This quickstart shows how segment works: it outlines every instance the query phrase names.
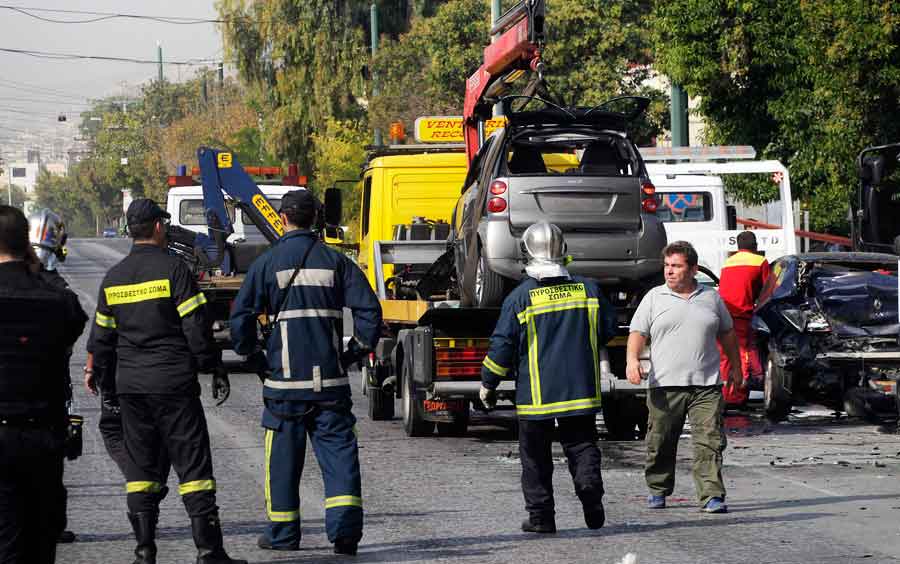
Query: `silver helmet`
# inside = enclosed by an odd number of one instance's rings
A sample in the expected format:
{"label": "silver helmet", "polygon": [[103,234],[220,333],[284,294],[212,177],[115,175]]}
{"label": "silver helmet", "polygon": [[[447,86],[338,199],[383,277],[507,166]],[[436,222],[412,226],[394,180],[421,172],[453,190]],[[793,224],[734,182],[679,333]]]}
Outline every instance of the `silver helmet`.
{"label": "silver helmet", "polygon": [[562,262],[565,256],[566,244],[562,231],[555,225],[544,221],[540,221],[528,227],[523,235],[523,244],[531,259],[556,262]]}
{"label": "silver helmet", "polygon": [[60,216],[48,209],[45,208],[29,216],[29,236],[31,244],[38,258],[46,270],[54,270],[58,262],[65,260],[65,245],[67,236],[64,224]]}

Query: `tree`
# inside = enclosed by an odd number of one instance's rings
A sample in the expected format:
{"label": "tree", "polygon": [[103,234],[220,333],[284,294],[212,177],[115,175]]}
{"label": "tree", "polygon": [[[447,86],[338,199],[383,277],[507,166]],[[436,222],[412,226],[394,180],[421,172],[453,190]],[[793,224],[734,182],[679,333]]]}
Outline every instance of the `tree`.
{"label": "tree", "polygon": [[[27,198],[27,196],[24,190],[21,186],[12,183],[12,206],[22,209]],[[0,186],[0,205],[8,205],[10,201],[9,196],[10,191],[8,183]]]}
{"label": "tree", "polygon": [[[592,106],[620,95],[648,95],[654,99],[649,115],[634,126],[638,143],[645,143],[668,127],[668,97],[662,92],[649,86],[651,53],[647,18],[650,12],[649,3],[637,0],[548,0],[547,15],[546,78],[552,92],[566,105]],[[488,4],[482,0],[451,0],[437,7],[434,17],[414,19],[409,32],[397,40],[385,42],[372,62],[381,93],[371,99],[370,119],[373,124],[386,129],[389,122],[400,119],[409,125],[419,115],[462,114],[466,79],[483,63],[483,49],[488,43],[490,30]]]}
{"label": "tree", "polygon": [[217,4],[223,28],[227,56],[235,60],[241,79],[248,85],[251,104],[259,108],[263,121],[263,136],[267,150],[278,158],[299,162],[304,169],[310,169],[311,134],[325,130],[329,118],[358,119],[364,114],[356,99],[365,92],[361,72],[366,60],[363,12],[358,9],[364,3],[347,0],[273,0],[266,2],[250,2],[246,0],[220,0]]}
{"label": "tree", "polygon": [[[898,140],[900,133],[900,5],[890,3],[844,2],[839,0],[754,2],[676,0],[656,3],[653,21],[659,69],[684,86],[690,95],[701,97],[700,113],[706,118],[709,143],[754,145],[763,157],[779,159],[789,165],[795,194],[811,204],[813,228],[821,230],[845,228],[849,194],[856,182],[854,157],[864,146]],[[739,198],[754,203],[775,197],[775,187],[763,180],[730,182],[729,186]]]}
{"label": "tree", "polygon": [[[361,123],[330,119],[324,132],[313,134],[314,157],[316,167],[311,186],[316,193],[321,194],[338,181],[355,180],[359,178],[361,167],[366,161],[365,145],[367,134],[365,127]],[[359,234],[355,233],[359,218],[360,196],[359,183],[343,184],[339,187],[343,189],[343,222],[350,227],[349,240],[357,239]]]}

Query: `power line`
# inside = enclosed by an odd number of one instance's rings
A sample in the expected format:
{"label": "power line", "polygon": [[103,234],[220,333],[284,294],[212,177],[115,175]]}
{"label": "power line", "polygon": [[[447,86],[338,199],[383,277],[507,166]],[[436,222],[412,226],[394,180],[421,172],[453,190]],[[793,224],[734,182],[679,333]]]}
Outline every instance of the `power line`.
{"label": "power line", "polygon": [[[93,60],[117,62],[123,62],[137,64],[149,64],[156,65],[160,62],[156,60],[92,55],[73,54],[6,48],[0,47],[0,52],[4,52],[46,59],[63,60]],[[222,61],[192,59],[181,61],[163,61],[163,64],[169,65],[190,66],[200,66],[216,64]]]}
{"label": "power line", "polygon": [[10,97],[0,96],[0,101],[4,101],[21,102],[39,104],[50,104],[62,106],[83,106],[90,107],[92,104],[85,102],[70,102],[58,100],[45,99]]}
{"label": "power line", "polygon": [[[178,25],[217,24],[226,22],[226,20],[182,17],[176,16],[156,16],[122,13],[56,9],[22,7],[18,6],[0,5],[0,9],[7,9],[46,22],[64,24],[79,24],[94,23],[119,18],[146,20],[169,24]],[[94,16],[88,19],[74,20],[64,20],[40,16],[33,12]]]}
{"label": "power line", "polygon": [[33,91],[42,94],[48,94],[54,96],[67,97],[73,97],[77,99],[84,100],[90,99],[87,96],[39,85],[4,78],[2,82],[0,82],[0,87],[13,88],[9,85],[17,86],[20,89]]}

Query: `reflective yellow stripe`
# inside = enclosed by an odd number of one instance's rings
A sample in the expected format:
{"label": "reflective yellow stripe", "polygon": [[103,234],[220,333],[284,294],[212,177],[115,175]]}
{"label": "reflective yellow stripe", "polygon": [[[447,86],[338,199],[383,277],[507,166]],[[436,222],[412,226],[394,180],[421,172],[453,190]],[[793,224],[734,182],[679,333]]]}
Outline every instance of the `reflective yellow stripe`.
{"label": "reflective yellow stripe", "polygon": [[592,357],[594,369],[595,383],[595,395],[599,398],[601,389],[600,374],[600,365],[598,345],[598,320],[599,308],[594,308],[588,307],[588,314],[590,337],[590,341],[592,352]]}
{"label": "reflective yellow stripe", "polygon": [[582,298],[586,297],[585,285],[582,283],[570,283],[553,286],[535,288],[529,291],[529,296],[531,304],[535,306],[561,302],[569,299]]}
{"label": "reflective yellow stripe", "polygon": [[113,286],[104,289],[106,300],[108,305],[113,305],[133,303],[150,300],[163,298],[167,298],[171,296],[170,282],[168,279],[158,279],[137,284]]}
{"label": "reflective yellow stripe", "polygon": [[568,412],[600,407],[602,401],[598,398],[590,398],[545,404],[546,405],[523,405],[517,406],[517,413],[520,415],[544,415]]}
{"label": "reflective yellow stripe", "polygon": [[532,403],[536,405],[541,405],[541,397],[540,380],[538,364],[538,346],[537,333],[533,317],[529,317],[527,326],[529,342],[528,350],[529,360],[529,371]]}
{"label": "reflective yellow stripe", "polygon": [[115,329],[117,326],[114,317],[105,315],[98,312],[96,312],[95,317],[97,325],[105,328]]}
{"label": "reflective yellow stripe", "polygon": [[485,366],[488,370],[497,375],[502,377],[506,376],[509,371],[509,368],[502,367],[486,356],[483,362],[483,366]]}
{"label": "reflective yellow stripe", "polygon": [[289,511],[271,511],[267,511],[269,520],[273,522],[294,522],[300,520],[300,514],[299,510]]}
{"label": "reflective yellow stripe", "polygon": [[523,311],[517,314],[520,324],[524,324],[528,318],[546,313],[574,309],[599,307],[599,300],[596,298],[589,298],[585,299],[577,298],[573,298],[546,305],[533,306],[529,306]]}
{"label": "reflective yellow stripe", "polygon": [[161,491],[162,486],[159,482],[149,481],[135,481],[126,483],[126,493],[157,493]]}
{"label": "reflective yellow stripe", "polygon": [[192,493],[204,491],[216,491],[216,487],[215,480],[199,480],[187,482],[179,485],[179,493],[183,496]]}
{"label": "reflective yellow stripe", "polygon": [[202,292],[201,292],[177,306],[177,310],[180,316],[184,317],[193,311],[201,305],[206,304],[207,300]]}
{"label": "reflective yellow stripe", "polygon": [[342,496],[328,497],[325,501],[325,508],[328,509],[338,507],[347,506],[362,507],[362,498],[358,496],[346,495]]}

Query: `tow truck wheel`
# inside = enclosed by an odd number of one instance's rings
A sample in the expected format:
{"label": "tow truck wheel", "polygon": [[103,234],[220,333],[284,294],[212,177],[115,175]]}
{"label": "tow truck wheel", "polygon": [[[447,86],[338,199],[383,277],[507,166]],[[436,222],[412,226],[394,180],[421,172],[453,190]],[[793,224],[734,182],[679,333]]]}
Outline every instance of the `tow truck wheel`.
{"label": "tow truck wheel", "polygon": [[470,406],[466,400],[464,410],[456,414],[453,421],[444,423],[440,422],[436,423],[437,431],[439,435],[453,437],[458,437],[465,436],[467,432],[470,419]]}
{"label": "tow truck wheel", "polygon": [[424,419],[424,395],[418,392],[408,365],[404,360],[402,372],[402,395],[403,417],[404,429],[407,435],[411,437],[417,437],[432,436],[434,429],[434,423]]}
{"label": "tow truck wheel", "polygon": [[370,418],[374,421],[392,420],[395,414],[394,395],[392,391],[385,391],[381,385],[385,378],[384,372],[388,369],[383,361],[376,361],[370,368],[367,361],[363,367],[366,372],[363,379],[365,394],[368,398],[368,413]]}
{"label": "tow truck wheel", "polygon": [[770,420],[779,421],[787,419],[792,406],[792,393],[793,375],[791,371],[784,368],[778,364],[780,357],[777,352],[771,350],[766,364],[764,394],[764,407],[766,415]]}

